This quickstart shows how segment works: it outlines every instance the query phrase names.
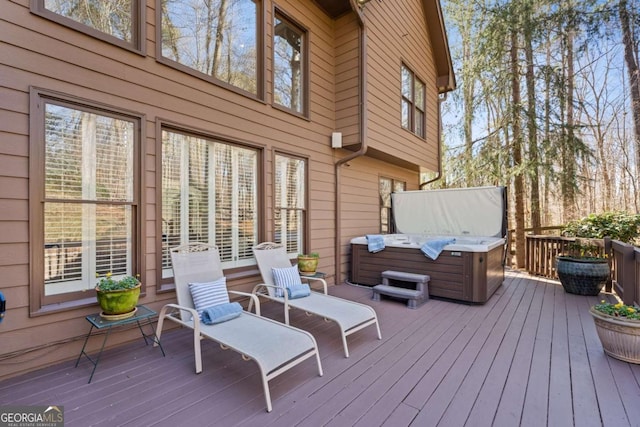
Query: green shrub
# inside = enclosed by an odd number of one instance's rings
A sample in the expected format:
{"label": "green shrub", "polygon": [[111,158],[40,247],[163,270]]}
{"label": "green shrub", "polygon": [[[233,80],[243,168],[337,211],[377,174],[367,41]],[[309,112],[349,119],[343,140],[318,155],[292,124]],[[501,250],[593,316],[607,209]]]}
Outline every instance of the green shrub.
{"label": "green shrub", "polygon": [[[104,277],[99,280],[97,284],[97,288],[101,291],[106,292],[110,291],[119,290],[132,289],[136,287],[140,282],[138,278],[133,276],[126,276],[118,280],[114,279],[111,272],[108,272]],[[99,279],[99,274],[95,276]]]}
{"label": "green shrub", "polygon": [[613,239],[628,243],[633,243],[640,235],[640,214],[632,214],[625,212],[618,211],[614,212],[607,212],[600,214],[591,214],[586,217],[568,223],[562,231],[562,235],[574,237],[597,238],[611,237]]}

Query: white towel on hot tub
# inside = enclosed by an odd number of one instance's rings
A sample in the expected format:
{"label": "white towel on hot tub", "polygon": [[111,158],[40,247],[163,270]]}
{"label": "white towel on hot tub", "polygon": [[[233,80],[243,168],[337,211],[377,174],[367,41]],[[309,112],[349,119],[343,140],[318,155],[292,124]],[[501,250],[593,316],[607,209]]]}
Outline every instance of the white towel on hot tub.
{"label": "white towel on hot tub", "polygon": [[421,250],[425,255],[433,260],[436,260],[443,249],[446,245],[450,244],[455,243],[456,239],[454,238],[447,239],[443,239],[429,240],[421,247]]}

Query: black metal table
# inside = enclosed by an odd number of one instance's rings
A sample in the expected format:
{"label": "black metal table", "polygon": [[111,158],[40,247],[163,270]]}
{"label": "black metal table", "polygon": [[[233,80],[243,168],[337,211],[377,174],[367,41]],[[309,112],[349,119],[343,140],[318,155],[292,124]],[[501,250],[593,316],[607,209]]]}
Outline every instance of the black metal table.
{"label": "black metal table", "polygon": [[[135,314],[128,318],[116,320],[109,320],[101,317],[100,312],[86,316],[86,320],[92,325],[86,337],[81,351],[76,361],[75,367],[77,367],[83,355],[94,365],[88,383],[90,383],[100,360],[102,354],[108,338],[113,328],[136,323],[141,333],[146,345],[148,345],[147,338],[153,343],[157,343],[164,357],[165,354],[161,344],[155,333],[152,322],[152,318],[158,313],[143,305],[138,305]],[[87,343],[94,329],[101,330],[106,328],[106,331],[102,345],[98,354],[94,359],[85,351]],[[143,327],[148,325],[152,332],[149,334],[144,332]]]}

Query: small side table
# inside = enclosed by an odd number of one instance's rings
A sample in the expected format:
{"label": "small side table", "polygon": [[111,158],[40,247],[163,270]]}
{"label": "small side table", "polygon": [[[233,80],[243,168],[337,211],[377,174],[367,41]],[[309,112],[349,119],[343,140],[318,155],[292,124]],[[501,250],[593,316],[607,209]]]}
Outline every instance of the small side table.
{"label": "small side table", "polygon": [[328,294],[327,285],[326,280],[325,282],[326,273],[317,271],[314,274],[310,275],[304,274],[300,274],[300,278],[304,281],[306,279],[307,281],[307,285],[308,283],[311,288],[311,281],[319,281],[322,283],[323,289],[322,288],[323,293]]}
{"label": "small side table", "polygon": [[[132,323],[136,323],[141,333],[146,345],[148,345],[147,338],[153,343],[157,343],[161,350],[164,358],[165,354],[161,344],[155,333],[152,322],[152,318],[158,314],[144,305],[138,305],[136,313],[132,316],[128,318],[119,320],[108,320],[101,317],[99,312],[85,317],[91,325],[90,329],[86,337],[81,351],[76,361],[75,367],[77,367],[83,354],[94,366],[89,379],[88,383],[90,383],[94,374],[111,331],[115,327],[123,326]],[[99,330],[106,329],[105,337],[99,352],[94,360],[85,350],[86,346],[89,339],[93,332],[94,328]],[[143,327],[149,325],[152,332],[149,334],[144,332]]]}
{"label": "small side table", "polygon": [[326,277],[326,273],[317,271],[312,275],[300,274],[300,277],[304,279],[304,278],[317,279],[323,279]]}

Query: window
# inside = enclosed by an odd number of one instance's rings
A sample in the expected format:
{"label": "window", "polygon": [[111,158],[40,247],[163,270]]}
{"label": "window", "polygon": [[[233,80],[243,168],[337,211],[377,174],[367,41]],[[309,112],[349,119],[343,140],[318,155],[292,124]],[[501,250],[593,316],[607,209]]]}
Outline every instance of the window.
{"label": "window", "polygon": [[255,264],[252,248],[258,241],[258,198],[257,187],[258,165],[258,150],[208,138],[171,130],[162,130],[162,225],[163,245],[162,254],[163,278],[173,277],[169,249],[176,246],[197,241],[216,245],[219,249],[223,269]]}
{"label": "window", "polygon": [[382,234],[395,233],[395,226],[392,219],[391,208],[391,196],[392,192],[400,192],[406,190],[406,182],[383,177],[380,177],[379,182],[380,204],[380,230]]}
{"label": "window", "polygon": [[300,114],[306,114],[306,62],[306,37],[305,32],[278,13],[276,13],[274,20],[273,77],[273,91],[274,103]]}
{"label": "window", "polygon": [[299,158],[279,154],[275,156],[275,188],[274,192],[275,220],[274,241],[285,245],[289,254],[293,255],[305,253],[306,207],[306,161]]}
{"label": "window", "polygon": [[126,48],[141,51],[144,47],[142,44],[144,27],[143,14],[144,3],[139,0],[32,0],[32,12],[64,25],[77,29],[90,35]]}
{"label": "window", "polygon": [[39,131],[34,133],[32,140],[31,172],[33,204],[31,221],[34,228],[32,284],[45,284],[38,292],[41,304],[36,310],[47,304],[86,298],[88,294],[81,292],[95,288],[97,274],[103,275],[110,271],[114,276],[139,274],[137,237],[138,209],[138,149],[140,142],[140,118],[70,101],[38,94],[38,101],[32,116]]}
{"label": "window", "polygon": [[260,47],[258,42],[261,29],[259,25],[259,2],[252,0],[162,0],[158,2],[160,32],[157,37],[161,40],[161,56],[182,65],[184,70],[197,72],[199,76],[206,75],[216,80],[255,95],[259,93],[258,76]]}
{"label": "window", "polygon": [[401,78],[402,94],[401,109],[402,127],[425,139],[425,84],[408,68],[403,64],[401,68]]}

